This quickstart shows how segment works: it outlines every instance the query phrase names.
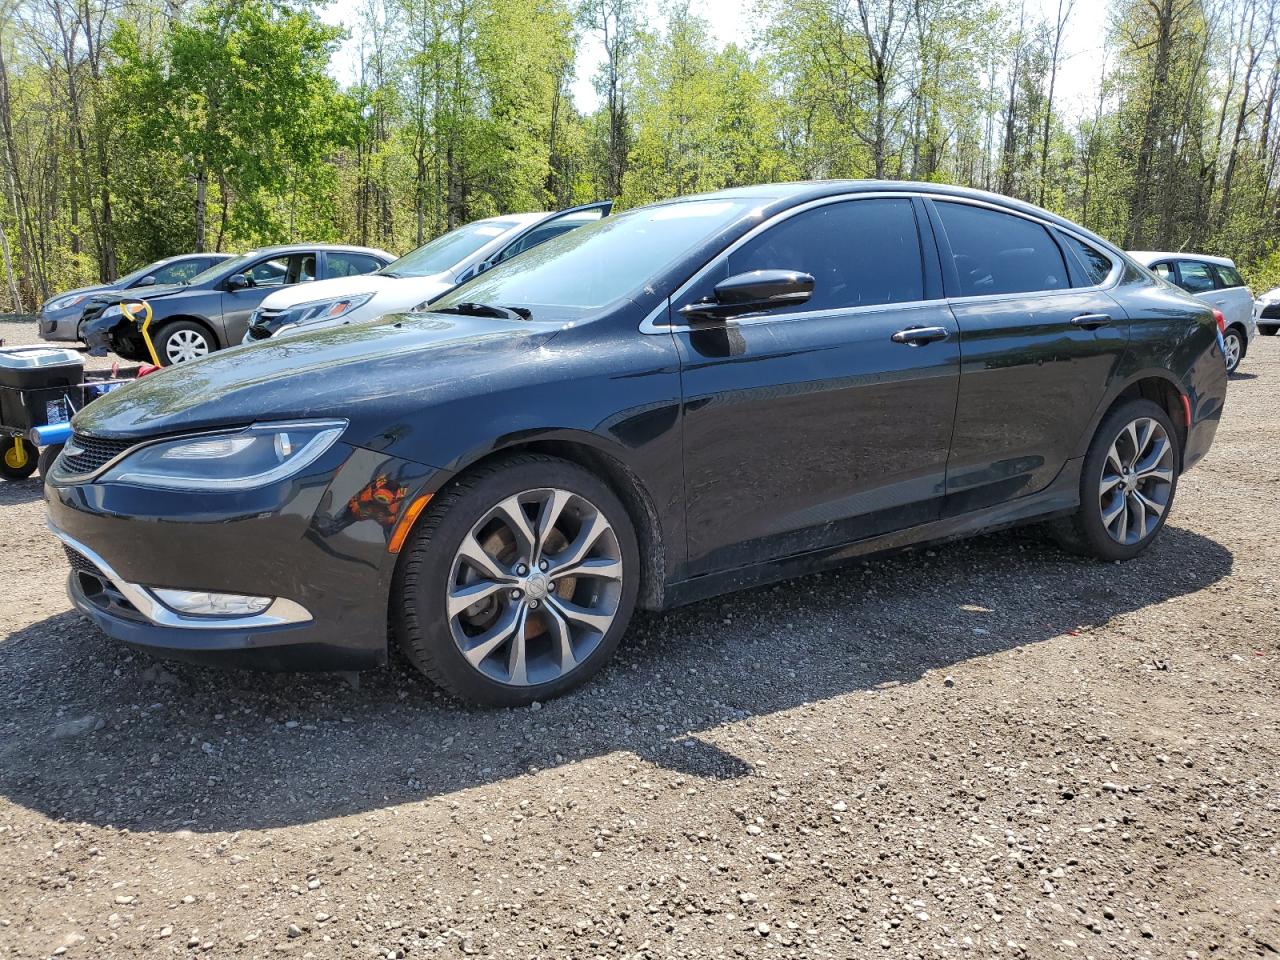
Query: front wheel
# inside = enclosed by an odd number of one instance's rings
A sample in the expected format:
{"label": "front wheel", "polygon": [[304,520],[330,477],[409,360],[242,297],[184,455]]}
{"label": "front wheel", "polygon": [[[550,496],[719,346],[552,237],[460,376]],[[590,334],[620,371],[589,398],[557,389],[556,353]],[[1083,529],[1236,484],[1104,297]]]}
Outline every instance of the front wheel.
{"label": "front wheel", "polygon": [[1123,403],[1104,418],[1088,450],[1082,470],[1080,506],[1075,514],[1050,526],[1060,543],[1070,550],[1110,561],[1131,559],[1148,547],[1165,523],[1175,495],[1181,464],[1177,435],[1167,411],[1148,399],[1135,399]]}
{"label": "front wheel", "polygon": [[639,557],[634,529],[622,503],[603,481],[574,463],[539,455],[519,455],[467,474],[434,500],[400,559],[393,584],[391,620],[398,641],[412,663],[445,690],[463,699],[494,706],[516,706],[562,694],[586,681],[608,661],[632,615],[639,584]]}
{"label": "front wheel", "polygon": [[1243,335],[1237,328],[1229,328],[1223,333],[1224,354],[1228,375],[1236,372],[1245,354],[1245,344]]}
{"label": "front wheel", "polygon": [[208,330],[199,324],[191,321],[178,321],[165,325],[153,340],[160,364],[166,366],[198,359],[209,354],[216,349],[216,344]]}

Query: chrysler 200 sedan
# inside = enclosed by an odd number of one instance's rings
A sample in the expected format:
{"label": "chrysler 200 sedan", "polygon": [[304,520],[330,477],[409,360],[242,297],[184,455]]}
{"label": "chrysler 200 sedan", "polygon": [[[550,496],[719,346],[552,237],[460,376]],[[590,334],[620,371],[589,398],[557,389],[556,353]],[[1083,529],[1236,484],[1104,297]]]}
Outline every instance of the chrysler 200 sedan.
{"label": "chrysler 200 sedan", "polygon": [[1103,239],[1048,212],[990,194],[933,185],[857,181],[758,186],[645,206],[565,234],[472,280],[417,314],[398,315],[229,350],[116,390],[83,409],[45,487],[51,528],[67,547],[72,600],[112,638],[173,656],[229,658],[272,668],[363,668],[387,661],[389,629],[412,662],[447,691],[476,702],[515,705],[559,694],[589,678],[612,654],[636,606],[658,609],[819,569],[861,555],[1033,521],[1046,521],[1066,547],[1109,561],[1131,559],[1150,545],[1168,519],[1181,473],[1205,456],[1217,428],[1227,387],[1219,327],[1210,309],[1144,269]]}

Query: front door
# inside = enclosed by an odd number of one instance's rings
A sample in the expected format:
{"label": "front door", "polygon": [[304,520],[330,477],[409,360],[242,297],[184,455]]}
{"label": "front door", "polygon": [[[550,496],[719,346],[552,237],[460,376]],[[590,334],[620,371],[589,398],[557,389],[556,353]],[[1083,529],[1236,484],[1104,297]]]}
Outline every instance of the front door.
{"label": "front door", "polygon": [[1080,255],[1063,249],[1047,227],[1035,220],[973,204],[939,200],[931,202],[941,225],[939,241],[963,358],[954,436],[947,473],[948,516],[1031,494],[1049,485],[1076,451],[1128,344],[1128,320],[1120,307],[1087,272],[1106,260],[1102,253],[1084,245]]}
{"label": "front door", "polygon": [[[906,196],[838,200],[800,211],[763,230],[714,263],[706,275],[671,305],[682,366],[689,573],[697,575],[848,542],[934,519],[939,513],[957,392],[959,357],[955,322],[942,299],[937,258],[922,206]],[[706,297],[720,279],[759,269],[787,269],[812,274],[816,284],[810,301],[791,308],[737,320],[680,325],[679,307]],[[894,335],[914,328],[933,328],[928,340]]]}
{"label": "front door", "polygon": [[253,285],[235,290],[224,290],[222,297],[224,337],[227,345],[237,345],[243,340],[251,314],[267,296],[284,286],[316,280],[317,256],[312,251],[267,257],[244,271]]}

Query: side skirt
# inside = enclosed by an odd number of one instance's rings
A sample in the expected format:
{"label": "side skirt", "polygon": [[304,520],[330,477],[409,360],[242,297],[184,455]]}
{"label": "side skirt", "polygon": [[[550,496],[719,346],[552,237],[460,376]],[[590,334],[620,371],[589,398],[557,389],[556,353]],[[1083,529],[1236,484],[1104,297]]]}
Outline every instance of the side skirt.
{"label": "side skirt", "polygon": [[959,539],[1070,514],[1078,507],[1081,459],[1069,461],[1051,485],[1036,494],[990,507],[846,544],[670,583],[666,586],[663,608],[668,609],[720,595],[810,574],[842,565],[851,560],[892,553],[916,546]]}

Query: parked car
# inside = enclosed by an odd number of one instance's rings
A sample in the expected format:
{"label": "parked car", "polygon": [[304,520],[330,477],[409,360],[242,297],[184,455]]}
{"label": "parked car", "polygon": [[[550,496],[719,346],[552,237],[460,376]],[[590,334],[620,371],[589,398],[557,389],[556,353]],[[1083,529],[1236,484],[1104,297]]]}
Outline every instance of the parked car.
{"label": "parked car", "polygon": [[388,621],[410,661],[449,692],[478,702],[517,705],[565,692],[608,660],[637,605],[655,610],[808,572],[868,554],[1045,519],[1065,546],[1107,561],[1128,560],[1150,546],[1171,512],[1180,474],[1206,455],[1220,419],[1228,381],[1212,310],[1146,272],[1105,240],[1046,211],[992,194],[932,184],[837,180],[735,189],[633,209],[558,237],[443,296],[430,311],[268,340],[122,387],[83,409],[45,487],[50,526],[68,549],[73,603],[112,637],[158,652],[298,669],[360,669],[388,660]]}
{"label": "parked car", "polygon": [[311,287],[279,290],[267,297],[251,317],[244,342],[264,339],[283,332],[290,334],[317,326],[350,323],[423,307],[458,285],[496,265],[561,234],[609,216],[613,201],[604,201],[550,213],[515,214],[475,221],[442,235],[371,275],[325,280]]}
{"label": "parked car", "polygon": [[151,263],[119,278],[113,283],[88,286],[58,294],[43,305],[38,320],[38,330],[40,337],[48,341],[74,341],[80,339],[79,322],[84,309],[84,301],[93,295],[109,291],[138,290],[145,287],[162,286],[183,282],[214,265],[236,256],[231,253],[202,253],[171,257]]}
{"label": "parked car", "polygon": [[[149,288],[142,297],[152,308],[153,315],[149,331],[162,365],[186,362],[242,341],[251,314],[268,295],[283,287],[310,284],[332,277],[347,277],[373,272],[395,259],[386,251],[364,247],[317,244],[293,244],[259,249],[219,263],[180,284]],[[92,353],[101,355],[111,351],[128,360],[145,361],[150,357],[136,321],[124,315],[121,303],[140,298],[132,291],[110,291],[95,295],[85,305],[81,321],[82,336]]]}
{"label": "parked car", "polygon": [[1258,332],[1267,336],[1274,336],[1280,328],[1280,287],[1276,287],[1260,295],[1255,302],[1255,312],[1256,324]]}
{"label": "parked car", "polygon": [[1253,297],[1231,259],[1206,255],[1143,251],[1131,251],[1130,255],[1161,277],[1221,311],[1224,316],[1224,352],[1229,373],[1234,373],[1245,356],[1249,345],[1258,332],[1255,322]]}

